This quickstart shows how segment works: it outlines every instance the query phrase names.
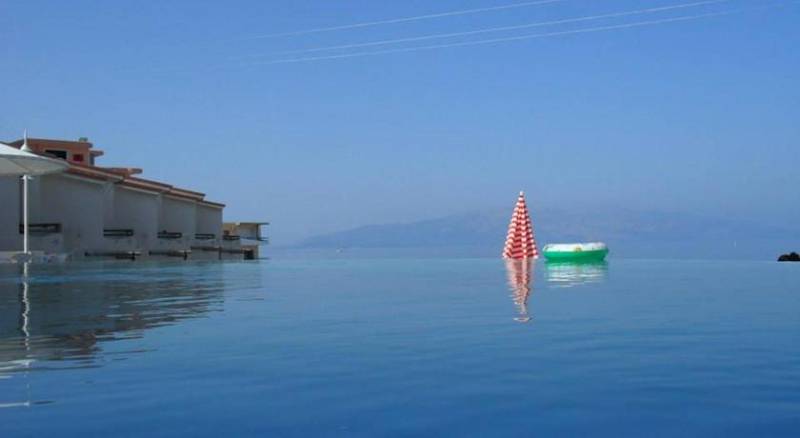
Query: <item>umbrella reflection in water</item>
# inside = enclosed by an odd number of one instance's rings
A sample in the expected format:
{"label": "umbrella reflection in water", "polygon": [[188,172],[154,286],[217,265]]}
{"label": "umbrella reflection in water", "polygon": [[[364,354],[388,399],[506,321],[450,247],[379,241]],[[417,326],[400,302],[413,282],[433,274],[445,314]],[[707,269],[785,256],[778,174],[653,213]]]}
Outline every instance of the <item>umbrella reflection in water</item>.
{"label": "umbrella reflection in water", "polygon": [[29,290],[28,279],[29,263],[25,262],[22,266],[22,274],[19,289],[19,298],[20,308],[18,325],[18,329],[24,350],[24,358],[8,361],[0,361],[0,379],[8,379],[11,372],[22,373],[25,379],[26,397],[25,401],[14,401],[10,402],[0,401],[0,408],[19,407],[28,407],[32,406],[30,380],[29,373],[33,360],[29,358],[30,352],[30,335],[29,324],[30,302],[28,294]]}
{"label": "umbrella reflection in water", "polygon": [[512,293],[512,298],[518,309],[519,315],[513,319],[519,322],[527,322],[531,320],[528,312],[527,303],[532,290],[533,280],[533,264],[532,259],[505,259],[509,287]]}

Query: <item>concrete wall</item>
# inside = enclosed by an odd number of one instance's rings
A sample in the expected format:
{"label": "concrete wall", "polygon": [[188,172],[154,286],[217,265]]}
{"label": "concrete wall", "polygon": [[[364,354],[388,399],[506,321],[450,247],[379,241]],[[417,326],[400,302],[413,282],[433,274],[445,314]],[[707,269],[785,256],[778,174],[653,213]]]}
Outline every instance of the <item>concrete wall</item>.
{"label": "concrete wall", "polygon": [[158,231],[177,232],[183,233],[181,239],[158,239],[154,247],[154,251],[189,251],[194,240],[194,236],[196,227],[196,206],[193,201],[183,200],[166,196],[161,196],[160,213]]}
{"label": "concrete wall", "polygon": [[104,240],[103,236],[104,218],[105,182],[97,183],[64,175],[52,175],[37,178],[33,181],[32,194],[35,199],[31,204],[31,223],[58,223],[62,224],[63,244],[67,252],[74,256],[81,256],[88,251],[93,251],[103,248]]}
{"label": "concrete wall", "polygon": [[196,206],[194,202],[166,196],[162,198],[161,206],[160,231],[179,232],[183,233],[185,237],[193,237],[196,227]]}
{"label": "concrete wall", "polygon": [[218,239],[221,238],[222,232],[222,209],[215,208],[205,205],[197,205],[196,210],[196,219],[197,233],[204,234],[214,234]]}
{"label": "concrete wall", "polygon": [[22,251],[22,238],[18,231],[18,227],[21,222],[20,211],[21,202],[20,197],[20,179],[17,177],[0,177],[0,251]]}
{"label": "concrete wall", "polygon": [[[144,252],[155,246],[159,229],[160,213],[160,195],[132,189],[115,184],[111,208],[111,213],[105,224],[105,229],[131,229],[135,232],[132,238],[106,238],[106,243],[108,250],[125,251],[139,251]],[[127,243],[128,247],[123,248]]]}
{"label": "concrete wall", "polygon": [[219,248],[222,240],[222,209],[214,208],[207,205],[198,204],[196,207],[196,234],[213,234],[216,238],[208,240],[203,240],[195,239],[192,248],[192,259],[199,260],[218,260],[220,256]]}

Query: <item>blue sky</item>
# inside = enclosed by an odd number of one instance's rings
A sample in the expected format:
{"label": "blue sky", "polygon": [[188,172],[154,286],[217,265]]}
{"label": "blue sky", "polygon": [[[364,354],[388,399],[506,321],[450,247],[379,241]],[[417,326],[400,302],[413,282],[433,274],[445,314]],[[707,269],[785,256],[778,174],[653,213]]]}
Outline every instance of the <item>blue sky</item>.
{"label": "blue sky", "polygon": [[[530,206],[617,205],[626,208],[721,215],[776,222],[800,214],[800,192],[797,187],[800,158],[800,2],[737,0],[650,14],[343,51],[284,54],[280,52],[549,21],[691,3],[687,0],[567,0],[541,5],[286,37],[252,38],[270,34],[520,3],[514,0],[452,0],[430,1],[321,0],[202,2],[4,1],[0,2],[0,89],[5,105],[0,114],[0,139],[15,140],[26,127],[33,137],[68,138],[88,137],[108,153],[99,164],[144,167],[145,176],[209,193],[208,198],[228,203],[227,219],[272,221],[275,242],[286,243],[306,236],[370,223],[399,222],[512,205],[520,188],[528,192]],[[274,64],[269,61],[566,31],[728,11],[738,13],[655,25],[468,46],[328,60]]]}

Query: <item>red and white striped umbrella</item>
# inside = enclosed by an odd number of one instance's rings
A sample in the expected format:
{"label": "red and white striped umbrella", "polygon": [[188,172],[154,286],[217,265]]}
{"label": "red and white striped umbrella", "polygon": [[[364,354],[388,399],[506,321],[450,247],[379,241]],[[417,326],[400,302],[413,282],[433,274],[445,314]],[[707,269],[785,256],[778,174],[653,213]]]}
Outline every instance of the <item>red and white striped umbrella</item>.
{"label": "red and white striped umbrella", "polygon": [[507,237],[503,253],[503,258],[516,259],[528,259],[526,258],[538,259],[539,253],[535,240],[533,229],[525,200],[524,193],[520,192],[509,226]]}

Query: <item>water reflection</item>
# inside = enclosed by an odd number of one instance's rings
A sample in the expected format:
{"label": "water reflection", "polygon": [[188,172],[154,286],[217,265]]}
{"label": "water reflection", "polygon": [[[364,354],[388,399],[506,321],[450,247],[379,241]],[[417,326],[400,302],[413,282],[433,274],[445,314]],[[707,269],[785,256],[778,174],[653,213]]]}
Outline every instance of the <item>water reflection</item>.
{"label": "water reflection", "polygon": [[511,291],[513,300],[518,309],[518,316],[513,319],[519,322],[527,322],[531,320],[527,305],[533,286],[533,263],[530,259],[520,260],[505,259],[508,279],[508,284]]}
{"label": "water reflection", "polygon": [[559,287],[571,287],[583,284],[602,282],[606,280],[608,271],[608,264],[604,261],[598,262],[550,262],[546,263],[546,277],[548,282]]}
{"label": "water reflection", "polygon": [[[111,353],[107,350],[112,340],[140,338],[147,329],[178,323],[185,319],[203,317],[216,310],[221,310],[224,286],[223,276],[224,264],[198,264],[166,268],[157,266],[132,268],[121,265],[110,268],[106,266],[79,267],[73,266],[33,266],[29,275],[19,271],[21,266],[0,266],[0,381],[37,369],[95,367],[101,366]],[[112,353],[123,355],[140,352],[136,350]],[[7,400],[0,399],[0,406]]]}

